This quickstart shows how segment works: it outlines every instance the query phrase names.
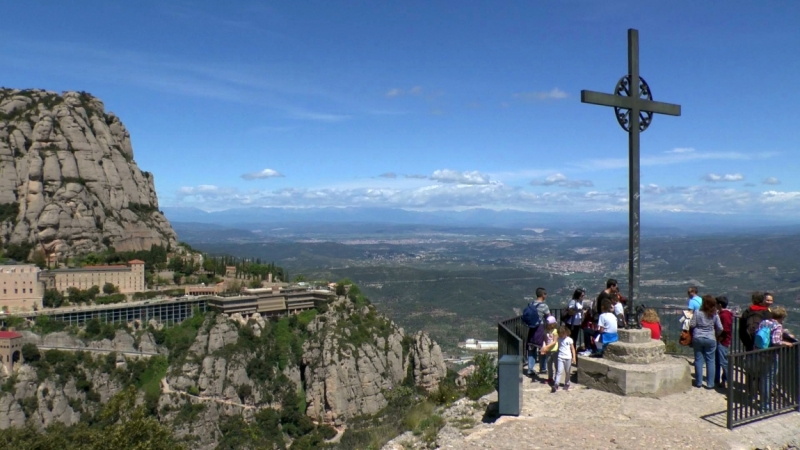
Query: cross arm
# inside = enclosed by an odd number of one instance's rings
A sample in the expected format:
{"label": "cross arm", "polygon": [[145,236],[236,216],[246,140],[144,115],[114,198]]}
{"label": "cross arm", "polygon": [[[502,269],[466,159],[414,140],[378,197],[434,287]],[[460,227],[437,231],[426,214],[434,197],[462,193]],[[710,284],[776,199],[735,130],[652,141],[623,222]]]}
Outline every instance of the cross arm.
{"label": "cross arm", "polygon": [[668,115],[677,116],[681,115],[681,105],[653,101],[625,96],[614,95],[585,90],[581,90],[581,102],[584,103],[629,109],[637,109],[643,111]]}

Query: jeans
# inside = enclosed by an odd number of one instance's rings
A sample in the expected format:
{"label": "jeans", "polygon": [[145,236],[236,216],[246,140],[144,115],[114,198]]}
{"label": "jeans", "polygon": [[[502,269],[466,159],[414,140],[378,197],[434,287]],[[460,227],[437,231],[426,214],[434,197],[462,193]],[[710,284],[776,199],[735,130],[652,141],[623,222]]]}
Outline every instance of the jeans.
{"label": "jeans", "polygon": [[729,346],[725,346],[718,343],[717,345],[716,352],[715,377],[714,376],[715,385],[721,384],[720,382],[724,384],[728,382],[727,369],[728,371],[728,362]]}
{"label": "jeans", "polygon": [[695,364],[695,386],[702,387],[703,366],[706,365],[706,385],[709,389],[714,388],[716,357],[717,342],[713,339],[700,337],[702,338],[693,338],[692,345],[694,349]]}
{"label": "jeans", "polygon": [[764,357],[765,368],[763,366],[763,373],[760,380],[759,386],[760,394],[760,402],[761,412],[772,411],[771,395],[778,369],[778,362],[777,355],[773,357],[767,356]]}
{"label": "jeans", "polygon": [[558,360],[557,352],[549,352],[545,357],[547,362],[546,366],[547,366],[548,379],[554,379],[556,372],[557,368]]}

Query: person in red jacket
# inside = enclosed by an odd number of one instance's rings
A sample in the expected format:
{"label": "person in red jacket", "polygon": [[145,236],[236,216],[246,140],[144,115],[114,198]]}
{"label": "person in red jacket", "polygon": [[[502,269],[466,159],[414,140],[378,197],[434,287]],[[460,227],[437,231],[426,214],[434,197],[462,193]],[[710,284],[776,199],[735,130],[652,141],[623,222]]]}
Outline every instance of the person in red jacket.
{"label": "person in red jacket", "polygon": [[651,339],[661,340],[661,328],[660,319],[655,309],[649,308],[644,311],[641,320],[641,325],[643,329],[645,328],[651,330]]}
{"label": "person in red jacket", "polygon": [[716,353],[716,362],[715,385],[724,388],[728,380],[727,373],[729,351],[732,340],[733,314],[728,308],[728,299],[724,296],[716,297],[717,307],[722,327],[722,332],[717,338],[718,341]]}
{"label": "person in red jacket", "polygon": [[746,351],[750,351],[754,350],[754,341],[755,335],[761,322],[771,318],[770,309],[766,306],[765,295],[763,292],[753,292],[751,297],[752,305],[745,310],[739,319],[739,337]]}

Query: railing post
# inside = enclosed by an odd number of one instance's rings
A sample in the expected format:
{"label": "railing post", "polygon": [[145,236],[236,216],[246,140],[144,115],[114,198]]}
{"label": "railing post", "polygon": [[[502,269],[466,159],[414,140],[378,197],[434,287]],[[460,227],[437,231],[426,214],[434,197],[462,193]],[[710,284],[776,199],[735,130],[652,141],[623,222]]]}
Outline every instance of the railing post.
{"label": "railing post", "polygon": [[733,397],[734,393],[734,386],[737,376],[733,371],[734,364],[733,361],[736,356],[735,352],[729,353],[727,368],[726,367],[727,375],[727,389],[728,393],[727,398],[727,428],[732,431],[733,425],[733,411],[734,401]]}
{"label": "railing post", "polygon": [[793,399],[796,403],[797,411],[800,412],[800,343],[795,343],[793,347],[795,357],[793,366],[795,371],[794,378],[795,387],[794,392],[797,398]]}

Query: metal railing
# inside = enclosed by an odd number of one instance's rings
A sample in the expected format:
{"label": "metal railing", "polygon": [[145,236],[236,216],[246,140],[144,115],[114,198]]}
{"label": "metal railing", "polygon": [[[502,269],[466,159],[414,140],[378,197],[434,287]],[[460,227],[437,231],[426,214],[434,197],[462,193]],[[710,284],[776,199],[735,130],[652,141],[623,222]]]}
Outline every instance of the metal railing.
{"label": "metal railing", "polygon": [[779,346],[766,349],[746,352],[737,352],[729,354],[727,373],[728,380],[727,407],[727,428],[731,429],[738,425],[758,420],[766,416],[792,411],[800,411],[800,345],[796,344],[792,346]]}
{"label": "metal railing", "polygon": [[[683,346],[679,343],[682,327],[680,320],[685,310],[681,308],[665,307],[653,307],[659,316],[662,329],[661,339],[665,344],[667,354],[693,356],[693,350],[692,346]],[[525,346],[528,336],[528,328],[522,321],[521,315],[498,322],[498,358],[506,354],[527,356]],[[739,337],[739,318],[734,316],[731,335],[732,335],[731,345],[729,352],[740,352],[744,350]],[[560,324],[562,315],[566,314],[567,308],[551,308],[551,313]],[[576,343],[576,347],[580,346],[584,340],[580,339]],[[521,341],[518,345],[517,340]]]}

